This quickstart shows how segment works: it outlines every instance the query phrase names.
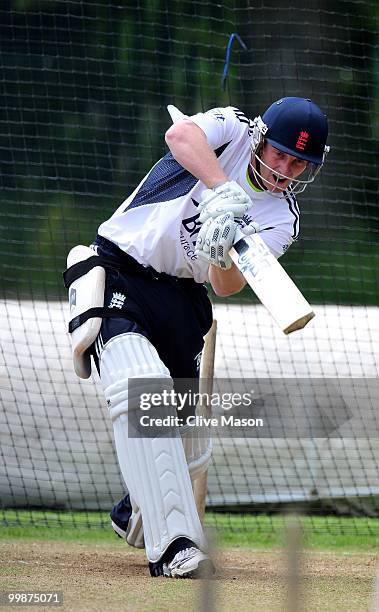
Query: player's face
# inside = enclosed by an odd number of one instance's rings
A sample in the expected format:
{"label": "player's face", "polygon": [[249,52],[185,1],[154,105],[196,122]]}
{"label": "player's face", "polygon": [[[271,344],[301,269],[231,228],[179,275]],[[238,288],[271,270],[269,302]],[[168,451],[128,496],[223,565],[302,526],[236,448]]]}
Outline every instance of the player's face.
{"label": "player's face", "polygon": [[261,157],[262,162],[260,169],[260,173],[263,180],[263,185],[270,191],[274,193],[279,193],[286,189],[293,179],[295,179],[304,171],[307,166],[307,162],[291,155],[280,151],[266,142],[264,145]]}

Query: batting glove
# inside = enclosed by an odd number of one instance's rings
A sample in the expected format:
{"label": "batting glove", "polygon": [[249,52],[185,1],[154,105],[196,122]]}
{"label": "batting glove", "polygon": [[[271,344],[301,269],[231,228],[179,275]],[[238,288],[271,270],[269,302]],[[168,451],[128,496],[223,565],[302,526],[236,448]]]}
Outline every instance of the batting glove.
{"label": "batting glove", "polygon": [[200,203],[198,209],[200,213],[199,221],[203,223],[210,218],[215,218],[229,212],[234,215],[235,220],[239,220],[249,209],[253,205],[251,199],[243,189],[234,181],[228,181],[213,189],[208,189],[203,192],[204,198]]}
{"label": "batting glove", "polygon": [[250,235],[259,231],[259,225],[256,223],[252,223],[242,228],[235,221],[232,212],[228,212],[215,218],[209,218],[203,225],[198,235],[195,248],[195,253],[201,259],[212,265],[225,269],[230,269],[232,265],[232,261],[228,253],[234,243],[237,227],[246,235]]}

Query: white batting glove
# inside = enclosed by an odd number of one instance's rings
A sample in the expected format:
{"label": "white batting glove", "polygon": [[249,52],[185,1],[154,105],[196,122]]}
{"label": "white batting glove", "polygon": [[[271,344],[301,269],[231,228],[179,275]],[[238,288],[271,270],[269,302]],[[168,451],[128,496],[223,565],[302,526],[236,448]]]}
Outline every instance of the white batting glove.
{"label": "white batting glove", "polygon": [[200,214],[199,220],[202,224],[210,218],[215,218],[221,215],[229,212],[234,215],[235,220],[240,219],[249,209],[252,205],[252,201],[245,191],[234,181],[228,181],[223,184],[213,189],[208,189],[203,192],[204,196],[198,207]]}
{"label": "white batting glove", "polygon": [[195,248],[195,253],[201,259],[209,263],[222,269],[230,269],[232,265],[232,261],[228,253],[235,241],[235,235],[238,227],[246,235],[250,235],[259,231],[259,225],[256,223],[252,223],[242,228],[234,221],[234,216],[230,211],[215,218],[209,218],[203,225],[198,235]]}

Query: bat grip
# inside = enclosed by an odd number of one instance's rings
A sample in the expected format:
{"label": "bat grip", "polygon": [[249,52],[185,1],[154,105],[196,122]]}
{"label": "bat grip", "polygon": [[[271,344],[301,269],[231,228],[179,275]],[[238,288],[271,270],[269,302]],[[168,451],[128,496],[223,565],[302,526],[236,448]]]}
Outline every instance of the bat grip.
{"label": "bat grip", "polygon": [[246,236],[240,228],[241,227],[237,227],[236,234],[235,233],[234,245],[242,239],[246,238]]}

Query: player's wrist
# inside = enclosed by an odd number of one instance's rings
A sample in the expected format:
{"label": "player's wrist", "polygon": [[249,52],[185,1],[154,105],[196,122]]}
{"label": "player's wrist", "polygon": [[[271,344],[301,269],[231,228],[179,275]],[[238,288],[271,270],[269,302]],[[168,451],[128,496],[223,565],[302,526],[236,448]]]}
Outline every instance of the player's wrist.
{"label": "player's wrist", "polygon": [[216,265],[210,264],[208,272],[208,277],[212,287],[217,296],[222,297],[227,297],[237,293],[242,290],[246,283],[245,279],[233,262],[229,269],[223,269]]}
{"label": "player's wrist", "polygon": [[230,181],[229,180],[228,178],[223,180],[222,180],[213,184],[212,185],[210,188],[211,189],[214,191],[215,190],[219,187],[220,187]]}

